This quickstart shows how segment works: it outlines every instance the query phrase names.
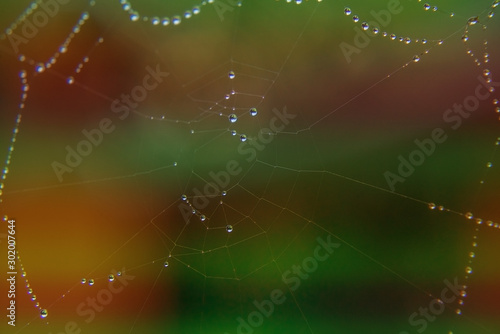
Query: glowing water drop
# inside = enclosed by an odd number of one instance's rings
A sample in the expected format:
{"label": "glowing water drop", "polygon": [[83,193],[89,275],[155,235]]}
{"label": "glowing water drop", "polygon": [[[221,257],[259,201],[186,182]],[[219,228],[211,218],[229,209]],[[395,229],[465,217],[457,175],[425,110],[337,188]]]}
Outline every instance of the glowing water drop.
{"label": "glowing water drop", "polygon": [[467,22],[469,26],[472,25],[474,25],[478,23],[479,21],[478,17],[476,16],[474,17],[469,18]]}
{"label": "glowing water drop", "polygon": [[38,63],[35,68],[36,72],[40,73],[44,72],[45,68],[45,65],[42,63]]}
{"label": "glowing water drop", "polygon": [[206,220],[206,216],[205,215],[201,215],[200,218],[200,219],[202,222]]}
{"label": "glowing water drop", "polygon": [[179,25],[181,23],[181,19],[180,16],[174,16],[172,19],[172,23],[175,25]]}
{"label": "glowing water drop", "polygon": [[420,57],[417,55],[416,54],[413,58],[414,63],[415,62],[419,62],[420,61]]}
{"label": "glowing water drop", "polygon": [[427,3],[425,3],[424,6],[424,10],[426,10],[426,11],[430,9],[431,6]]}
{"label": "glowing water drop", "polygon": [[233,230],[233,226],[231,225],[227,225],[226,227],[226,231],[229,233],[231,233]]}
{"label": "glowing water drop", "polygon": [[474,258],[475,257],[475,253],[474,252],[470,252],[469,255],[470,258]]}
{"label": "glowing water drop", "polygon": [[473,271],[471,267],[469,266],[465,268],[465,270],[467,274],[471,274]]}
{"label": "glowing water drop", "polygon": [[112,282],[115,280],[115,276],[112,274],[111,273],[108,277],[108,279],[111,283]]}
{"label": "glowing water drop", "polygon": [[86,279],[84,278],[82,278],[81,281],[82,284],[85,284],[86,283]]}
{"label": "glowing water drop", "polygon": [[347,6],[344,10],[344,14],[348,16],[351,15],[352,12],[350,8],[348,7]]}
{"label": "glowing water drop", "polygon": [[494,165],[490,162],[488,162],[486,165],[487,168],[490,168]]}
{"label": "glowing water drop", "polygon": [[429,203],[428,205],[429,209],[434,210],[436,207],[435,203]]}
{"label": "glowing water drop", "polygon": [[465,212],[465,218],[468,219],[472,219],[473,218],[473,214],[471,212],[467,212],[466,214]]}
{"label": "glowing water drop", "polygon": [[230,114],[228,118],[231,123],[235,123],[238,119],[237,115],[235,114]]}
{"label": "glowing water drop", "polygon": [[164,263],[164,267],[168,267],[169,265],[168,261],[165,261]]}
{"label": "glowing water drop", "polygon": [[240,141],[243,142],[245,142],[247,140],[247,136],[244,134],[243,133],[240,137]]}
{"label": "glowing water drop", "polygon": [[252,116],[256,116],[257,114],[257,109],[255,108],[251,108],[250,111],[250,115]]}
{"label": "glowing water drop", "polygon": [[235,75],[235,72],[231,70],[232,71],[229,71],[228,75],[229,79],[234,79]]}
{"label": "glowing water drop", "polygon": [[352,18],[355,23],[357,23],[359,21],[359,17],[356,15],[354,15],[353,18]]}
{"label": "glowing water drop", "polygon": [[42,318],[46,318],[48,315],[48,311],[46,309],[42,309],[40,312],[41,319]]}
{"label": "glowing water drop", "polygon": [[185,201],[187,200],[187,197],[184,193],[181,197],[182,200]]}
{"label": "glowing water drop", "polygon": [[369,24],[366,22],[362,22],[361,26],[364,31],[365,29],[365,31],[369,29]]}
{"label": "glowing water drop", "polygon": [[93,286],[95,282],[94,279],[89,279],[88,282],[89,285],[92,286]]}
{"label": "glowing water drop", "polygon": [[72,84],[74,83],[74,77],[71,76],[67,78],[67,83],[71,85]]}

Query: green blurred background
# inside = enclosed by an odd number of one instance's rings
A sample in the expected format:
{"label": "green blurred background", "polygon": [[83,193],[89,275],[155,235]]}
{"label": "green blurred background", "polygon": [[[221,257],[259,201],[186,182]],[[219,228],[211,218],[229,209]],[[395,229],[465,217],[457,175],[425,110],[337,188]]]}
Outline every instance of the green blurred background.
{"label": "green blurred background", "polygon": [[[484,69],[489,69],[495,83],[499,72],[499,15],[487,18],[493,1],[434,1],[439,10],[424,10],[422,1],[403,1],[377,36],[369,35],[348,62],[340,47],[343,42],[353,46],[361,21],[374,21],[373,12],[386,11],[394,1],[304,1],[299,5],[282,1],[218,1],[203,6],[194,1],[135,1],[130,4],[142,17],[134,23],[119,0],[73,1],[58,5],[57,14],[16,52],[5,35],[0,42],[1,91],[0,136],[2,154],[7,154],[21,96],[20,69],[28,72],[29,91],[2,196],[1,214],[17,220],[17,249],[38,302],[50,315],[43,320],[26,290],[24,278],[18,275],[17,322],[15,329],[2,322],[2,333],[187,333],[403,333],[499,333],[499,230],[487,226],[486,220],[500,222],[496,141],[500,134],[493,99],[499,97],[497,88],[455,131],[442,118],[447,109],[473,95]],[[397,172],[399,155],[407,158],[416,148],[413,140],[429,138],[434,128],[443,128],[448,137],[395,191],[410,198],[391,193],[384,177],[385,171]],[[115,127],[60,183],[52,167],[54,161],[64,163],[67,145],[74,148],[85,138],[81,131],[96,129],[103,118],[109,118]],[[170,73],[124,120],[110,108],[112,101],[142,84],[149,66]],[[425,329],[409,324],[410,315],[429,305],[454,278],[467,286],[467,296],[450,303]],[[330,237],[341,245],[292,291],[282,280],[282,274],[314,254],[318,239]],[[183,194],[194,204],[214,173],[222,173],[233,159],[242,170],[185,223]],[[77,309],[90,298],[108,296],[108,275],[114,270],[135,277],[87,322]],[[283,290],[286,300],[257,326],[238,330],[238,317],[245,319],[256,310],[255,301],[269,300],[273,289]],[[38,74],[31,63],[45,62],[55,53],[85,10],[90,16],[55,65]],[[31,3],[24,1],[2,1],[0,20],[5,31]],[[152,25],[151,17],[172,17],[198,5],[201,12],[177,25]],[[294,116],[280,134],[264,135],[278,109]],[[479,14],[479,24],[469,27],[469,42],[460,41],[469,18]],[[477,67],[467,48],[480,58],[488,51],[490,62]],[[381,36],[383,31],[412,39],[409,44]],[[255,160],[237,151],[260,146]],[[467,211],[484,220],[481,226],[463,216]],[[90,58],[78,75],[73,71],[86,55]],[[428,210],[428,201],[452,211]],[[465,278],[471,250],[473,273]],[[81,278],[95,279],[95,285],[80,284]],[[238,122],[229,123],[228,114],[238,114]],[[257,117],[248,116],[250,107],[258,108]],[[242,133],[249,139],[243,145],[238,138]],[[12,33],[22,35],[22,22]],[[351,7],[352,15],[344,16],[344,7]],[[67,77],[74,76],[75,84],[68,85]],[[425,37],[427,44],[415,43]]]}

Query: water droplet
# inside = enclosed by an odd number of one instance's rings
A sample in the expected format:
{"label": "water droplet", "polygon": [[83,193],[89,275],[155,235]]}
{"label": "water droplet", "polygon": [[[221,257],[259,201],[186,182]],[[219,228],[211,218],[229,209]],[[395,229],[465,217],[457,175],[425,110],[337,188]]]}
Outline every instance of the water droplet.
{"label": "water droplet", "polygon": [[24,70],[21,70],[19,73],[20,78],[26,78],[27,74],[28,73]]}
{"label": "water droplet", "polygon": [[461,39],[462,39],[463,42],[467,42],[468,40],[468,35],[466,34],[464,34]]}
{"label": "water droplet", "polygon": [[94,279],[89,279],[88,282],[89,285],[92,286],[93,286],[95,282]]}
{"label": "water droplet", "polygon": [[181,197],[182,200],[185,201],[187,200],[187,197],[184,193]]}
{"label": "water droplet", "polygon": [[184,16],[187,20],[188,19],[192,17],[192,12],[190,10],[186,10],[188,11],[185,11]]}
{"label": "water droplet", "polygon": [[198,14],[200,13],[200,8],[197,6],[192,8],[194,9],[192,10],[193,14],[197,15]]}
{"label": "water droplet", "polygon": [[347,6],[344,10],[344,14],[348,16],[351,15],[352,12],[350,8],[348,7]]}
{"label": "water droplet", "polygon": [[40,73],[44,72],[45,68],[45,65],[42,63],[38,63],[35,67],[36,72]]}
{"label": "water droplet", "polygon": [[206,216],[205,215],[201,215],[200,217],[200,221],[202,221],[202,222],[206,220]]}
{"label": "water droplet", "polygon": [[444,206],[439,206],[438,209],[440,211],[444,211],[445,207],[444,209]]}
{"label": "water droplet", "polygon": [[456,309],[455,313],[458,315],[462,315],[460,314],[462,313],[460,309]]}
{"label": "water droplet", "polygon": [[481,225],[483,221],[482,220],[481,218],[477,218],[476,221],[477,224],[480,225]]}
{"label": "water droplet", "polygon": [[70,76],[67,78],[67,83],[70,84],[70,85],[74,83],[74,77]]}
{"label": "water droplet", "polygon": [[473,219],[473,214],[471,212],[467,212],[466,214],[465,212],[465,218],[468,219]]}
{"label": "water droplet", "polygon": [[235,123],[238,119],[237,115],[235,114],[230,114],[228,118],[231,123]]}
{"label": "water droplet", "polygon": [[151,23],[154,25],[158,25],[160,23],[160,19],[158,17],[154,17],[151,19]]}
{"label": "water droplet", "polygon": [[234,79],[235,75],[235,72],[231,70],[232,71],[229,71],[228,75],[229,79]]}
{"label": "water droplet", "polygon": [[168,261],[165,261],[163,265],[165,266],[163,267],[168,267],[169,265]]}
{"label": "water droplet", "polygon": [[469,255],[470,258],[474,258],[475,257],[475,253],[474,252],[470,252]]}
{"label": "water droplet", "polygon": [[29,288],[28,290],[28,294],[32,294],[33,292],[32,288]]}
{"label": "water droplet", "polygon": [[369,24],[366,22],[362,22],[361,26],[364,31],[365,29],[365,31],[369,29]]}
{"label": "water droplet", "polygon": [[228,193],[224,190],[224,192],[223,190],[221,194],[223,195],[221,196],[226,196],[227,194]]}
{"label": "water droplet", "polygon": [[419,62],[420,61],[420,57],[417,55],[416,54],[413,58],[414,63],[415,62]]}
{"label": "water droplet", "polygon": [[359,21],[359,17],[356,15],[354,15],[353,18],[352,18],[355,23],[357,23]]}
{"label": "water droplet", "polygon": [[112,274],[111,273],[108,277],[108,279],[111,283],[112,282],[115,280],[115,276]]}
{"label": "water droplet", "polygon": [[139,15],[135,13],[132,13],[130,16],[130,20],[133,21],[138,21],[139,19]]}
{"label": "water droplet", "polygon": [[494,165],[490,162],[488,162],[486,165],[487,168],[490,168]]}
{"label": "water droplet", "polygon": [[435,203],[429,203],[428,205],[429,209],[434,210],[436,207]]}
{"label": "water droplet", "polygon": [[179,15],[178,17],[177,15],[172,18],[172,23],[175,25],[179,25],[181,23],[181,19]]}
{"label": "water droplet", "polygon": [[32,295],[31,300],[34,301],[35,301],[37,297],[35,296],[37,295]]}
{"label": "water droplet", "polygon": [[467,22],[469,26],[472,25],[473,25],[477,24],[479,20],[477,16],[469,18]]}
{"label": "water droplet", "polygon": [[233,226],[231,225],[227,225],[226,227],[226,231],[229,233],[231,233],[233,230]]}
{"label": "water droplet", "polygon": [[468,274],[471,274],[473,271],[471,267],[469,266],[465,268],[465,272]]}
{"label": "water droplet", "polygon": [[394,40],[398,37],[394,34],[391,34],[390,37],[391,40]]}
{"label": "water droplet", "polygon": [[240,140],[241,142],[245,142],[247,140],[247,136],[245,134],[241,134],[243,135],[240,135]]}
{"label": "water droplet", "polygon": [[424,6],[424,10],[426,10],[426,11],[430,9],[431,6],[427,3],[425,3]]}
{"label": "water droplet", "polygon": [[255,108],[251,108],[250,111],[249,110],[251,116],[256,116],[257,114],[257,109]]}
{"label": "water droplet", "polygon": [[46,309],[42,309],[40,312],[41,319],[42,318],[46,318],[48,315],[48,311]]}
{"label": "water droplet", "polygon": [[171,20],[167,17],[165,17],[161,20],[163,21],[161,22],[163,26],[165,26],[169,25],[170,21]]}

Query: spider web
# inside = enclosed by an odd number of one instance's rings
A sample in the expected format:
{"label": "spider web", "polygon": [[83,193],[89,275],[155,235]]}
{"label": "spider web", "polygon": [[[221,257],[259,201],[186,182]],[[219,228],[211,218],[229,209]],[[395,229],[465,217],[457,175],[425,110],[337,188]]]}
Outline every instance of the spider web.
{"label": "spider web", "polygon": [[[8,3],[2,16],[2,70],[6,77],[2,86],[2,139],[7,155],[2,171],[1,204],[4,221],[16,218],[18,259],[16,327],[7,327],[14,333],[106,332],[127,333],[185,332],[208,333],[270,333],[285,329],[295,333],[371,332],[493,333],[498,330],[498,298],[496,257],[498,233],[498,118],[498,45],[497,1],[462,3],[406,1],[377,1],[367,5],[355,0],[342,4],[330,1],[279,1],[243,2],[218,0],[174,2],[78,1],[57,4],[57,13],[41,25],[43,1]],[[453,301],[443,302],[442,290],[456,280],[461,286]],[[411,315],[433,307],[444,309],[426,317],[421,313],[411,321]],[[40,23],[36,33],[22,30],[26,21]],[[466,113],[447,112],[457,104],[469,106]]]}

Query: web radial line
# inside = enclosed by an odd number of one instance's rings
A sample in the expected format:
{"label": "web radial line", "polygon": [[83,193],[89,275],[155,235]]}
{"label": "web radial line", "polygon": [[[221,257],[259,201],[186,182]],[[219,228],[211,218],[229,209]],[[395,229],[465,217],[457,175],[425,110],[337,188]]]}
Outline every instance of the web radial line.
{"label": "web radial line", "polygon": [[[302,317],[305,322],[306,323],[310,333],[314,333],[306,316],[299,304],[294,293],[288,285],[286,285],[288,290],[290,293],[294,301],[294,302],[298,309],[301,314]],[[273,261],[277,269],[281,275],[282,277],[283,275],[283,273],[281,269],[276,261]]]}
{"label": "web radial line", "polygon": [[163,270],[163,268],[161,268],[161,269],[156,277],[156,278],[151,288],[150,289],[146,298],[142,304],[141,308],[140,308],[139,312],[136,317],[133,324],[129,331],[129,333],[132,333],[133,330],[146,304],[146,303],[149,299],[153,290],[156,285],[159,278]]}
{"label": "web radial line", "polygon": [[[229,61],[227,61],[223,63],[210,70],[199,76],[193,79],[186,83],[181,85],[183,89],[184,88],[185,88],[191,84],[199,80],[199,79],[209,75],[209,74],[217,71],[225,66],[231,62]],[[194,92],[196,92],[202,88],[209,84],[207,84],[193,91]],[[187,96],[189,97],[190,95],[188,94]]]}
{"label": "web radial line", "polygon": [[395,192],[393,192],[387,189],[383,188],[361,181],[342,175],[332,172],[328,171],[306,170],[299,170],[287,167],[281,166],[272,165],[268,163],[258,159],[255,161],[262,164],[273,168],[274,169],[281,169],[290,171],[298,173],[324,173],[353,182],[381,191],[407,199],[420,203],[428,205],[428,202]]}

